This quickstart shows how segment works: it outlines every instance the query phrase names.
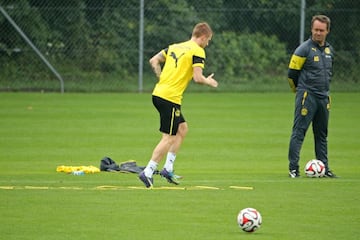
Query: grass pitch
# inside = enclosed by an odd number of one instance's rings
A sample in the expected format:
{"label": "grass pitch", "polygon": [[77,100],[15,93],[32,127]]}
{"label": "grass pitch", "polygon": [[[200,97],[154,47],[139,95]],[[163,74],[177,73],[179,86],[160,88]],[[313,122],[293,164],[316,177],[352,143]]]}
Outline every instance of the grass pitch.
{"label": "grass pitch", "polygon": [[[298,179],[289,179],[287,175],[287,152],[293,117],[294,95],[290,93],[252,94],[224,94],[216,93],[186,93],[183,105],[183,112],[189,124],[190,130],[176,161],[176,173],[185,177],[179,186],[170,185],[155,175],[155,190],[145,190],[135,174],[103,173],[76,176],[55,172],[58,165],[91,165],[98,166],[102,157],[109,156],[118,163],[131,159],[136,160],[139,166],[146,164],[154,147],[160,138],[157,113],[152,106],[150,94],[34,94],[12,93],[0,94],[0,239],[120,239],[247,239],[358,239],[360,218],[360,130],[358,126],[360,115],[358,108],[360,97],[358,93],[334,93],[329,128],[329,151],[330,167],[341,177],[337,179],[310,179],[303,176]],[[244,207],[252,207],[259,210],[263,218],[263,224],[257,232],[251,234],[240,231],[236,222],[237,213]],[[301,153],[301,167],[314,156],[312,132],[310,128]]]}

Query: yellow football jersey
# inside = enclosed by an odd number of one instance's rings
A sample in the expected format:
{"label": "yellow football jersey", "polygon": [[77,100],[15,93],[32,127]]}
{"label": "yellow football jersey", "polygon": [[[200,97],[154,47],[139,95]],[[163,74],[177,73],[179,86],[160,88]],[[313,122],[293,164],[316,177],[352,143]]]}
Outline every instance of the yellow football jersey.
{"label": "yellow football jersey", "polygon": [[152,94],[177,104],[181,104],[183,93],[187,87],[189,83],[193,77],[193,67],[198,66],[204,69],[205,59],[206,58],[204,49],[191,40],[185,42],[174,44],[169,46],[167,50],[163,50],[162,52],[166,59],[165,63],[162,70],[159,81],[156,85],[154,89]]}

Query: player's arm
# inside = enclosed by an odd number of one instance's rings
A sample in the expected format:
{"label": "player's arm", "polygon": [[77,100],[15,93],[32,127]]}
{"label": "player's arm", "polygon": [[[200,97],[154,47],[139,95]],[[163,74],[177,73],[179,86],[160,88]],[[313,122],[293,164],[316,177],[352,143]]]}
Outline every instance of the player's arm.
{"label": "player's arm", "polygon": [[296,90],[298,83],[298,79],[301,71],[304,65],[306,60],[306,56],[308,55],[309,50],[309,46],[306,44],[301,44],[295,51],[291,57],[288,69],[288,79],[290,87],[294,93]]}
{"label": "player's arm", "polygon": [[212,87],[216,87],[218,86],[218,82],[213,78],[214,74],[214,73],[211,74],[207,77],[206,78],[203,74],[203,70],[202,68],[198,66],[194,66],[193,69],[193,79],[196,83],[201,84],[203,84],[208,85]]}
{"label": "player's arm", "polygon": [[159,78],[162,70],[161,67],[161,65],[164,61],[165,63],[165,55],[166,50],[162,50],[156,54],[151,58],[150,58],[149,62],[152,68],[154,73],[156,74],[157,78]]}
{"label": "player's arm", "polygon": [[216,87],[218,86],[218,82],[213,78],[214,74],[213,73],[206,77],[203,74],[203,70],[205,62],[205,55],[201,53],[198,55],[193,55],[192,61],[193,65],[193,79],[196,83],[201,84],[208,85],[212,87]]}
{"label": "player's arm", "polygon": [[290,61],[288,69],[288,79],[290,87],[294,93],[295,91],[296,93],[296,88],[298,83],[298,79],[300,74],[300,72],[306,60],[306,57],[302,57],[295,54],[293,54]]}

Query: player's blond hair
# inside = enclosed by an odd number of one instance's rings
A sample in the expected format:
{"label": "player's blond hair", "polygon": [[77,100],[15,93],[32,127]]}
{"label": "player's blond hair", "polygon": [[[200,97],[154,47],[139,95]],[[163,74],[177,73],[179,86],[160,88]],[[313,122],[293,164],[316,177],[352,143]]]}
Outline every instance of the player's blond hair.
{"label": "player's blond hair", "polygon": [[205,35],[205,36],[209,37],[213,35],[213,32],[211,28],[208,23],[204,22],[203,22],[196,24],[193,30],[192,35],[194,37],[198,38]]}

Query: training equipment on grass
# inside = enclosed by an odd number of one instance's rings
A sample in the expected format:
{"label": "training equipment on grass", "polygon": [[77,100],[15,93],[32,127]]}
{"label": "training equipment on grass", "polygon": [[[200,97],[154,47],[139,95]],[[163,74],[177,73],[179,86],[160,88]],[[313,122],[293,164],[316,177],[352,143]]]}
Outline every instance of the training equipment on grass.
{"label": "training equipment on grass", "polygon": [[80,172],[85,173],[83,174],[88,174],[99,173],[100,171],[100,169],[96,167],[91,165],[89,166],[70,166],[60,165],[62,166],[57,166],[56,171],[59,172],[64,172],[69,174],[71,173],[74,175],[81,175]]}
{"label": "training equipment on grass", "polygon": [[[134,173],[138,174],[145,169],[145,166],[138,166],[135,160],[130,160],[117,164],[114,160],[109,157],[105,157],[101,159],[100,164],[100,170],[102,171],[115,172],[130,173]],[[158,170],[153,173],[155,174],[159,174]]]}
{"label": "training equipment on grass", "polygon": [[243,231],[248,232],[253,232],[257,230],[261,226],[262,222],[262,218],[260,212],[253,208],[245,208],[240,211],[237,217],[237,221],[239,226]]}
{"label": "training equipment on grass", "polygon": [[319,160],[315,159],[308,161],[306,165],[304,170],[307,177],[317,178],[322,177],[326,174],[325,173],[326,168],[323,162]]}

